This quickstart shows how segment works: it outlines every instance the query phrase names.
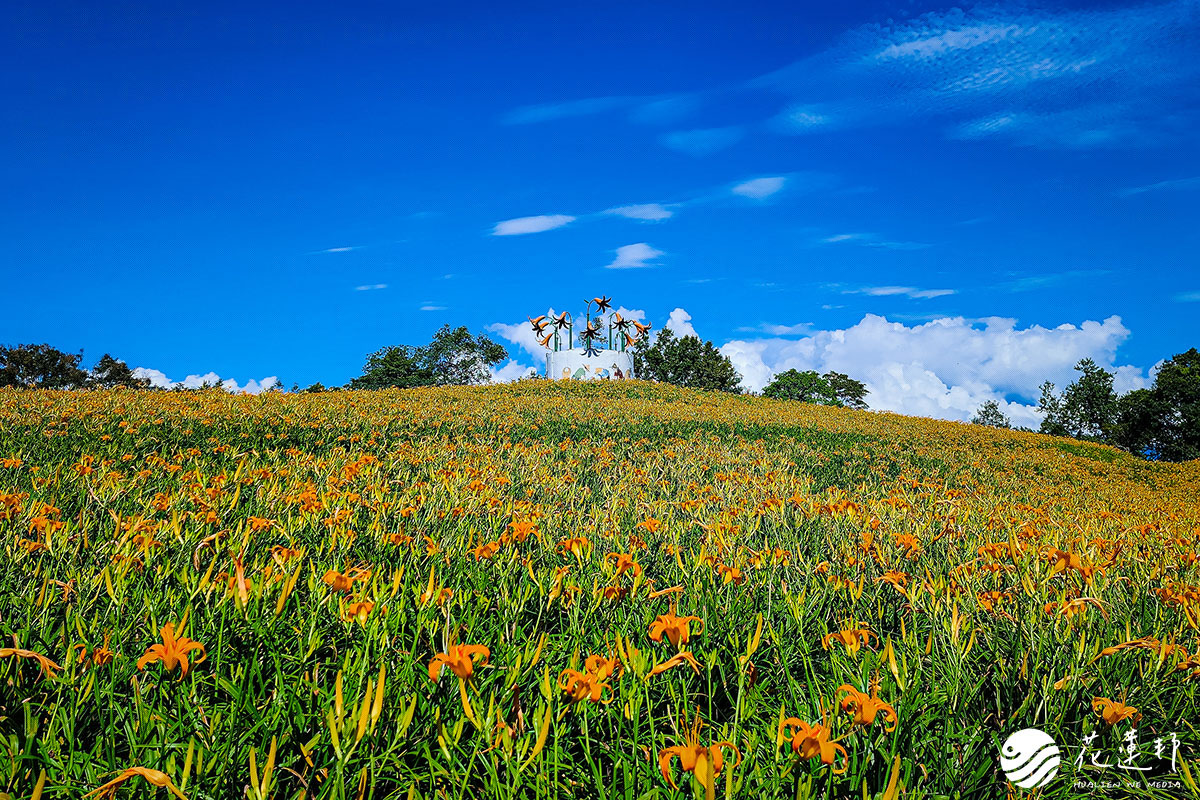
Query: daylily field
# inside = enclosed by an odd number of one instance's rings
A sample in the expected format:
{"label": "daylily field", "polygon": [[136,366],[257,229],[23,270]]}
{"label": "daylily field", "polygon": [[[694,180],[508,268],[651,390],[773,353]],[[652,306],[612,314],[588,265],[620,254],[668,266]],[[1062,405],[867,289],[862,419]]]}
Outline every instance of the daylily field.
{"label": "daylily field", "polygon": [[[1115,797],[1188,797],[1200,776],[1200,565],[1200,464],[1151,464],[1102,446],[944,422],[630,383],[529,382],[505,387],[242,396],[211,392],[0,392],[0,798],[621,798],[997,798],[1012,792],[999,766],[998,745],[1019,728],[1040,727],[1063,748],[1059,774],[1038,796],[1076,797],[1079,778],[1123,782]],[[1117,769],[1134,730],[1136,763],[1153,770]],[[1164,775],[1183,788],[1153,788]]]}

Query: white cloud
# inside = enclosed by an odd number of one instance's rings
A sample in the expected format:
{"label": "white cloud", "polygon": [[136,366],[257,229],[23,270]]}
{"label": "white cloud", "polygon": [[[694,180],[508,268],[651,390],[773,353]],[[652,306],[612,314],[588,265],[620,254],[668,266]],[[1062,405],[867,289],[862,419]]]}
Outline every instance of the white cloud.
{"label": "white cloud", "polygon": [[806,335],[812,332],[814,324],[806,322],[792,325],[786,325],[763,323],[757,326],[745,326],[737,328],[738,332],[755,333],[764,333],[773,336],[785,336]]}
{"label": "white cloud", "polygon": [[618,247],[615,252],[616,256],[613,262],[607,265],[607,269],[621,269],[642,268],[656,265],[648,263],[665,254],[644,242]]}
{"label": "white cloud", "polygon": [[674,213],[670,208],[658,203],[649,203],[612,208],[603,212],[604,214],[621,216],[627,218],[645,221],[658,221],[670,218]]}
{"label": "white cloud", "polygon": [[699,336],[690,322],[692,316],[682,308],[675,308],[670,314],[668,320],[663,327],[668,328],[678,337]]}
{"label": "white cloud", "polygon": [[1141,186],[1128,188],[1117,192],[1118,196],[1128,197],[1149,192],[1155,192],[1165,190],[1175,190],[1200,189],[1200,177],[1187,178],[1168,180]]}
{"label": "white cloud", "polygon": [[1015,319],[993,317],[971,322],[961,317],[936,319],[924,324],[904,325],[870,313],[858,323],[846,329],[815,331],[799,339],[769,338],[730,341],[721,348],[743,376],[743,385],[756,392],[766,385],[774,374],[789,369],[842,372],[864,382],[870,391],[867,400],[873,409],[967,421],[985,400],[995,399],[1016,424],[1036,427],[1040,418],[1036,406],[1040,383],[1049,379],[1060,389],[1078,377],[1073,367],[1080,359],[1088,357],[1117,374],[1118,391],[1148,386],[1149,376],[1137,366],[1114,366],[1116,349],[1130,334],[1118,317],[1048,328],[1037,325],[1017,329]]}
{"label": "white cloud", "polygon": [[568,215],[559,214],[532,216],[512,219],[496,223],[491,235],[501,236],[537,233],[547,231],[561,227],[573,222],[576,218]]}
{"label": "white cloud", "polygon": [[506,383],[539,374],[536,368],[518,363],[516,360],[510,360],[500,368],[491,370],[491,378],[494,383]]}
{"label": "white cloud", "polygon": [[871,296],[904,296],[915,299],[928,299],[956,294],[958,290],[950,289],[923,289],[907,286],[871,286],[854,289],[844,289],[842,294],[865,294]]}
{"label": "white cloud", "polygon": [[372,285],[362,285],[355,287],[355,291],[369,291],[386,289],[388,284],[374,284]]}
{"label": "white cloud", "polygon": [[707,156],[736,144],[744,136],[744,130],[739,126],[671,132],[660,137],[660,141],[664,146],[695,157]]}
{"label": "white cloud", "polygon": [[734,186],[731,191],[735,194],[754,199],[763,199],[776,193],[782,189],[786,182],[786,177],[780,176],[773,177],[763,177],[749,180]]}
{"label": "white cloud", "polygon": [[136,378],[148,380],[152,387],[166,389],[182,388],[195,389],[207,384],[214,385],[221,384],[223,388],[232,393],[243,392],[257,394],[279,385],[279,379],[274,375],[257,380],[251,379],[241,386],[236,380],[226,379],[222,385],[222,380],[217,373],[211,372],[201,375],[189,375],[181,381],[174,381],[160,370],[142,367],[133,368],[133,373]]}
{"label": "white cloud", "polygon": [[425,304],[420,306],[419,310],[423,312],[432,312],[443,311],[447,309],[446,306],[431,304]]}
{"label": "white cloud", "polygon": [[867,247],[898,250],[918,250],[930,247],[927,243],[907,241],[899,241],[882,239],[877,233],[845,233],[832,235],[818,240],[818,244],[834,244],[839,245],[847,243]]}
{"label": "white cloud", "polygon": [[315,251],[311,251],[316,254],[327,254],[348,252],[362,248],[362,246],[339,246]]}

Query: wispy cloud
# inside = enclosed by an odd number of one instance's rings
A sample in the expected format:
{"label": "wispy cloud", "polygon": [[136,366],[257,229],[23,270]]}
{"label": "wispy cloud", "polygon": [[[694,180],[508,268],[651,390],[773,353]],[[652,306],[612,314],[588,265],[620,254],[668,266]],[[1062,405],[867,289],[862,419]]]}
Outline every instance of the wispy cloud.
{"label": "wispy cloud", "polygon": [[611,208],[601,213],[609,215],[614,215],[644,221],[659,221],[667,219],[673,216],[674,212],[671,208],[659,203],[648,203]]}
{"label": "wispy cloud", "polygon": [[761,177],[745,181],[734,186],[731,190],[734,194],[744,197],[755,199],[764,199],[782,190],[788,179],[783,176],[773,176],[771,177]]}
{"label": "wispy cloud", "polygon": [[703,157],[727,148],[735,144],[743,138],[745,131],[741,126],[724,127],[671,132],[661,136],[660,141],[665,147],[696,157]]}
{"label": "wispy cloud", "polygon": [[639,100],[634,97],[611,96],[611,97],[590,98],[565,102],[531,105],[518,108],[505,115],[501,120],[506,124],[518,125],[545,122],[566,118],[591,115],[626,107]]}
{"label": "wispy cloud", "polygon": [[1173,297],[1176,302],[1200,302],[1200,291],[1194,291],[1190,292],[1179,293]]}
{"label": "wispy cloud", "polygon": [[1053,286],[1074,280],[1099,277],[1112,274],[1114,270],[1102,269],[1090,269],[1088,270],[1069,270],[1053,273],[1022,275],[1018,273],[1008,273],[1013,275],[1012,279],[1000,282],[994,285],[995,289],[1011,292],[1025,292]]}
{"label": "wispy cloud", "polygon": [[642,268],[654,266],[651,262],[663,255],[663,251],[658,250],[648,244],[643,242],[618,247],[615,252],[616,256],[613,262],[607,265],[607,269],[623,269]]}
{"label": "wispy cloud", "polygon": [[341,246],[312,251],[311,254],[331,254],[348,252],[364,248],[364,245],[356,245],[352,246]]}
{"label": "wispy cloud", "polygon": [[388,288],[387,284],[381,284],[365,285],[356,286],[354,291],[370,291],[387,289]]}
{"label": "wispy cloud", "polygon": [[1142,146],[1190,136],[1200,114],[1200,61],[1194,54],[1200,23],[1195,0],[1129,3],[1082,10],[1003,1],[971,8],[932,12],[887,25],[865,25],[849,31],[828,48],[761,77],[672,98],[654,97],[599,98],[516,110],[509,121],[539,121],[615,109],[692,109],[739,92],[774,92],[780,104],[765,127],[750,119],[742,125],[670,133],[659,139],[663,145],[701,156],[729,146],[753,127],[792,135],[815,134],[851,127],[916,124],[940,126],[950,138],[994,141],[1021,146],[1070,149]]}
{"label": "wispy cloud", "polygon": [[1128,197],[1150,192],[1156,192],[1166,190],[1179,190],[1200,189],[1200,176],[1180,179],[1168,180],[1142,186],[1127,188],[1117,192],[1118,196]]}
{"label": "wispy cloud", "polygon": [[756,333],[763,333],[774,336],[786,336],[809,335],[813,330],[813,323],[806,322],[790,325],[763,323],[756,326],[744,326],[736,328],[737,332]]}
{"label": "wispy cloud", "polygon": [[818,243],[828,245],[851,244],[867,247],[897,250],[919,250],[929,248],[930,244],[921,242],[889,240],[881,238],[877,233],[843,233],[833,235],[820,239]]}
{"label": "wispy cloud", "polygon": [[924,289],[908,286],[896,286],[871,286],[841,289],[843,294],[863,294],[876,297],[891,296],[903,296],[914,299],[929,299],[956,294],[958,290],[945,288],[933,289]]}
{"label": "wispy cloud", "polygon": [[491,235],[500,236],[530,234],[552,230],[566,225],[576,220],[574,216],[559,214],[555,215],[544,215],[516,218],[496,223]]}
{"label": "wispy cloud", "polygon": [[423,312],[435,312],[447,310],[447,306],[432,304],[434,303],[427,303],[420,306],[419,310]]}

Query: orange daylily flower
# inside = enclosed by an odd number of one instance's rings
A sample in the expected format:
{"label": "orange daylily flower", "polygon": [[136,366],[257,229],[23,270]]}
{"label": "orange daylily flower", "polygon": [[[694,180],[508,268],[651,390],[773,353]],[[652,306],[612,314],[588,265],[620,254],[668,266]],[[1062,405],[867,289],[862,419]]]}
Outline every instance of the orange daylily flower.
{"label": "orange daylily flower", "polygon": [[871,638],[879,638],[868,629],[863,628],[859,629],[848,628],[824,636],[821,641],[824,649],[829,649],[834,642],[838,642],[844,645],[849,654],[855,654],[862,646],[869,646]]}
{"label": "orange daylily flower", "polygon": [[611,697],[608,701],[602,700],[602,693],[605,688],[611,690],[611,684],[604,682],[599,675],[589,672],[582,672],[571,669],[566,669],[560,675],[558,681],[558,687],[568,698],[572,702],[578,702],[587,699],[595,703],[604,703],[611,702]]}
{"label": "orange daylily flower", "polygon": [[1141,716],[1138,708],[1104,697],[1095,697],[1092,702],[1093,708],[1108,726],[1112,726],[1127,719],[1133,719],[1135,723]]}
{"label": "orange daylily flower", "polygon": [[475,666],[486,664],[490,654],[490,649],[482,645],[464,645],[457,644],[449,646],[448,653],[438,653],[430,661],[428,670],[431,680],[437,681],[444,666],[449,668],[458,677],[465,680],[471,678]]}
{"label": "orange daylily flower", "polygon": [[878,697],[878,687],[873,685],[870,696],[847,684],[844,684],[838,688],[838,693],[847,692],[847,696],[841,700],[840,705],[842,711],[853,715],[853,721],[854,725],[869,726],[873,724],[881,711],[886,721],[885,729],[888,733],[894,731],[898,723],[898,718],[894,707]]}
{"label": "orange daylily flower", "polygon": [[38,664],[45,677],[50,678],[54,677],[54,670],[60,670],[63,668],[53,661],[41,654],[33,651],[17,648],[0,648],[0,658],[14,657],[35,660]]}
{"label": "orange daylily flower", "polygon": [[[805,721],[792,717],[782,721],[780,725],[780,735],[783,740],[790,741],[793,752],[807,759],[820,758],[822,764],[831,766],[834,774],[843,774],[848,768],[848,754],[844,747],[835,741],[830,741],[830,730],[825,724],[810,725]],[[835,764],[837,752],[842,754],[842,766],[839,770]]]}
{"label": "orange daylily flower", "polygon": [[125,770],[117,777],[89,793],[85,797],[95,796],[101,800],[108,798],[115,798],[117,789],[120,785],[136,777],[140,777],[152,785],[159,788],[167,788],[170,793],[182,800],[187,800],[186,796],[173,784],[165,773],[144,767],[133,767]]}
{"label": "orange daylily flower", "polygon": [[636,562],[631,554],[610,552],[605,557],[605,561],[614,560],[616,568],[616,578],[627,572],[632,572],[635,578],[642,576],[642,567]]}
{"label": "orange daylily flower", "polygon": [[650,624],[648,634],[650,639],[656,642],[661,642],[665,634],[672,646],[678,648],[687,643],[691,634],[689,622],[696,621],[700,626],[695,632],[696,636],[702,633],[704,625],[703,620],[695,616],[678,617],[673,611],[659,616]]}
{"label": "orange daylily flower", "polygon": [[176,637],[174,630],[174,623],[167,623],[161,630],[162,643],[151,645],[146,652],[137,662],[137,667],[140,671],[148,665],[157,661],[163,661],[165,670],[169,672],[178,666],[181,671],[181,678],[187,675],[189,665],[188,653],[194,650],[201,651],[200,658],[192,662],[191,666],[201,663],[206,659],[206,650],[204,645],[185,637]]}
{"label": "orange daylily flower", "polygon": [[674,667],[684,663],[689,664],[697,675],[700,673],[700,665],[690,651],[682,651],[666,661],[656,665],[650,671],[649,675],[652,676],[660,674]]}
{"label": "orange daylily flower", "polygon": [[343,619],[348,622],[352,620],[357,620],[359,624],[365,625],[367,620],[373,611],[376,605],[374,602],[364,601],[348,604],[343,611]]}
{"label": "orange daylily flower", "polygon": [[715,799],[715,779],[725,765],[722,750],[728,748],[734,752],[736,759],[731,768],[735,768],[741,761],[741,752],[733,743],[726,741],[718,742],[707,747],[699,744],[699,732],[703,723],[698,715],[683,745],[667,748],[660,751],[658,759],[661,772],[665,780],[675,789],[679,789],[671,775],[671,766],[674,759],[678,757],[683,771],[692,773],[705,789],[707,800]]}

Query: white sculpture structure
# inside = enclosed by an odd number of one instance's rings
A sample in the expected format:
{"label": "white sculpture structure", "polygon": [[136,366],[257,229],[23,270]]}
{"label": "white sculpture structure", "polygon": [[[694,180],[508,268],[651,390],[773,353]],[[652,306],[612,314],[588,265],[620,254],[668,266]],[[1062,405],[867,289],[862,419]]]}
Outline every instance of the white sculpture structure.
{"label": "white sculpture structure", "polygon": [[[633,361],[627,349],[645,335],[651,326],[623,318],[618,311],[605,315],[611,308],[611,298],[601,296],[587,301],[586,321],[577,338],[573,319],[566,311],[553,317],[528,318],[541,345],[547,348],[547,379],[595,380],[600,379],[621,380],[634,378]],[[593,317],[593,305],[597,311]]]}

